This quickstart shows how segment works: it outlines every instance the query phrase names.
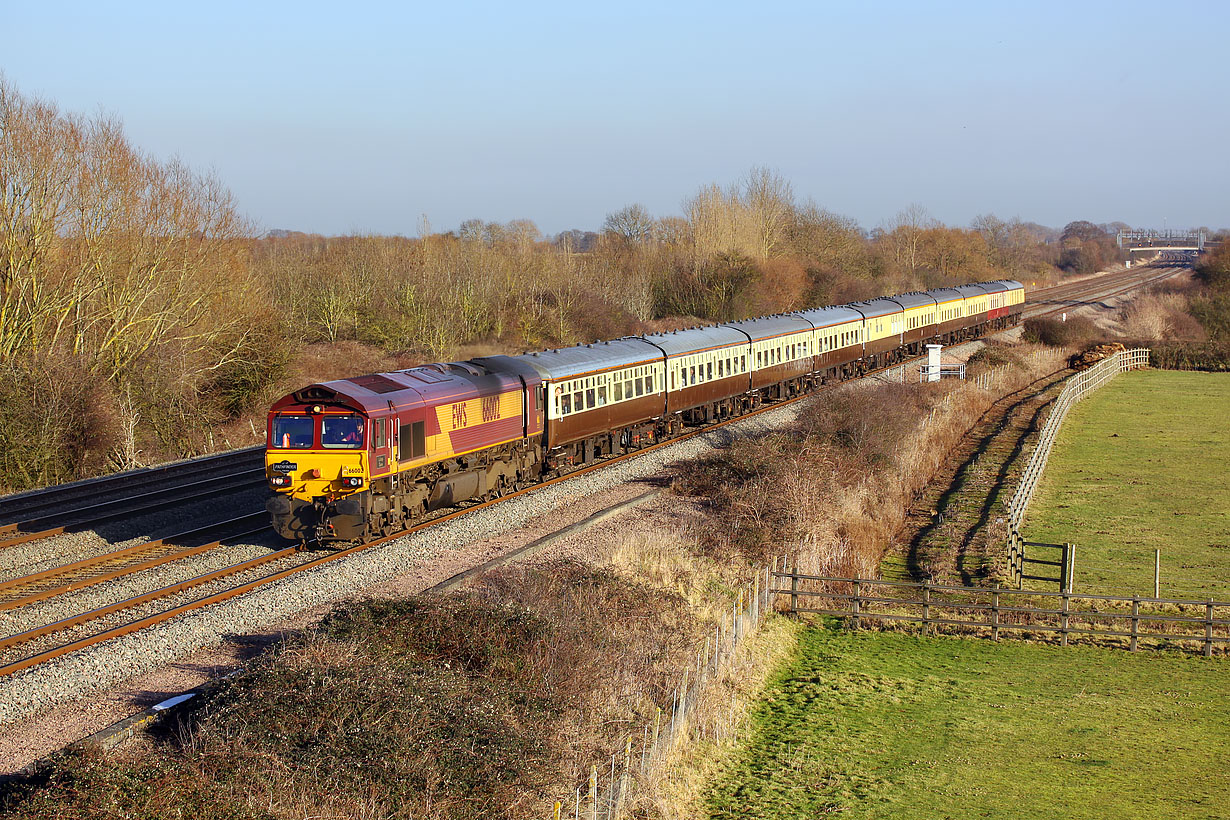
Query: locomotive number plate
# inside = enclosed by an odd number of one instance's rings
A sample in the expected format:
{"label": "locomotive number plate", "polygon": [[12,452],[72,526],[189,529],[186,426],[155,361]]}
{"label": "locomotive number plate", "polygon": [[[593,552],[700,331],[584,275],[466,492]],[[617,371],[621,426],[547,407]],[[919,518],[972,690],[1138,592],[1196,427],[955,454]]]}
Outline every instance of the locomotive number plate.
{"label": "locomotive number plate", "polygon": [[286,474],[298,469],[298,464],[287,460],[282,461],[271,465],[271,469],[275,472]]}

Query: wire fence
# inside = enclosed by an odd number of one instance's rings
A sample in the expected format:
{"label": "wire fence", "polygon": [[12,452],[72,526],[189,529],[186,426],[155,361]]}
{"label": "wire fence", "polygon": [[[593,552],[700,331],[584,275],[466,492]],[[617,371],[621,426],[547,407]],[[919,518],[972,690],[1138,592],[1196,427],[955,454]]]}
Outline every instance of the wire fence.
{"label": "wire fence", "polygon": [[1025,576],[1026,550],[1027,544],[1019,529],[1047,462],[1055,439],[1064,419],[1071,408],[1088,394],[1103,386],[1119,373],[1148,366],[1150,353],[1147,347],[1117,352],[1091,367],[1069,378],[1048,416],[1015,494],[1008,503],[1007,536],[1008,571],[1010,581],[1020,589]]}
{"label": "wire fence", "polygon": [[678,742],[688,734],[719,740],[738,734],[738,705],[732,701],[728,709],[709,698],[703,715],[697,714],[699,706],[713,688],[712,684],[728,672],[740,644],[757,630],[770,603],[769,591],[773,574],[780,566],[776,563],[756,573],[752,582],[739,591],[728,615],[695,651],[693,658],[683,672],[669,704],[658,707],[653,720],[625,737],[619,749],[600,765],[591,765],[587,783],[578,786],[568,799],[554,803],[553,820],[615,820],[626,815],[635,796],[644,786],[661,778],[665,763]]}

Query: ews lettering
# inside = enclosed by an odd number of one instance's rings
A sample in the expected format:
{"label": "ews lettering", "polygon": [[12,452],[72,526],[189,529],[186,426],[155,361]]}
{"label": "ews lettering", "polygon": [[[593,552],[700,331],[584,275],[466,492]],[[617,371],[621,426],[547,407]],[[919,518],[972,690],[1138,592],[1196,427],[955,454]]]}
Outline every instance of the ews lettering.
{"label": "ews lettering", "polygon": [[481,406],[482,422],[488,422],[498,420],[499,416],[499,396],[487,396],[482,398]]}
{"label": "ews lettering", "polygon": [[467,411],[465,402],[452,404],[452,423],[454,429],[464,428],[467,424]]}

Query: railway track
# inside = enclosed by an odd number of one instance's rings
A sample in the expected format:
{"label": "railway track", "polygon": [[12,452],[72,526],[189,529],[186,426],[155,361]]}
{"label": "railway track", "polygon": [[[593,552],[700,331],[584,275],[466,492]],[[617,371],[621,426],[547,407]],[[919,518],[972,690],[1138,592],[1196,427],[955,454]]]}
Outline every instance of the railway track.
{"label": "railway track", "polygon": [[0,550],[76,530],[89,529],[101,524],[178,507],[187,502],[204,500],[260,486],[264,483],[263,448],[255,447],[186,462],[63,485],[0,499]]}
{"label": "railway track", "polygon": [[[197,609],[219,603],[302,572],[308,571],[558,482],[567,481],[659,448],[669,446],[812,396],[815,392],[792,399],[774,402],[746,414],[689,431],[683,435],[625,454],[611,457],[525,489],[488,501],[468,504],[416,524],[405,530],[367,543],[324,553],[313,553],[298,546],[279,549],[259,548],[258,553],[222,566],[0,638],[0,677],[10,675],[102,642],[146,629]],[[263,511],[256,511],[210,527],[246,522],[238,529],[252,528],[189,546],[179,544],[191,533],[182,533],[0,583],[0,616],[110,581],[132,578],[142,572],[197,558],[220,548],[227,540],[266,530]],[[1044,316],[1111,297],[1174,275],[1179,268],[1145,268],[1040,291],[1027,304],[1026,317]],[[133,619],[104,625],[97,633],[77,634],[85,624],[103,620],[112,621],[123,614]],[[0,502],[0,516],[19,515],[21,497]],[[26,500],[48,505],[60,487],[37,494],[26,494]],[[149,487],[158,478],[132,476],[128,487]],[[241,464],[243,458],[260,458],[259,447],[229,455]],[[185,599],[188,592],[212,585],[222,587],[196,598]],[[214,469],[234,469],[234,463],[215,456]],[[12,650],[18,647],[35,647],[31,654],[13,658]],[[49,637],[69,632],[68,641],[51,646]],[[183,498],[148,501],[153,504],[182,504]],[[130,515],[116,509],[104,512],[109,518]],[[184,466],[177,474],[181,480],[194,474]],[[206,482],[207,478],[182,483],[181,487]],[[82,492],[71,484],[63,490],[71,494]],[[9,531],[31,536],[18,525]],[[159,602],[167,604],[155,611],[146,611]],[[908,361],[882,369],[889,370],[908,365]],[[207,527],[191,531],[200,535]]]}

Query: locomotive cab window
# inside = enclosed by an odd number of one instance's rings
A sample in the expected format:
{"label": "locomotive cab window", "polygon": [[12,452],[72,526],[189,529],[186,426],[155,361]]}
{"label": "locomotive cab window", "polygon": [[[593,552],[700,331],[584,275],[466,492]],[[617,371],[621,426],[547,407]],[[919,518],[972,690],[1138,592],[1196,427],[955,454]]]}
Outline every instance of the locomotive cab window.
{"label": "locomotive cab window", "polygon": [[301,449],[312,448],[314,441],[314,426],[313,421],[310,417],[302,416],[275,416],[273,423],[273,432],[270,446],[275,448],[290,449]]}
{"label": "locomotive cab window", "polygon": [[355,449],[363,447],[364,433],[364,423],[361,417],[350,415],[345,416],[323,416],[321,440],[322,446],[326,448],[343,449]]}

